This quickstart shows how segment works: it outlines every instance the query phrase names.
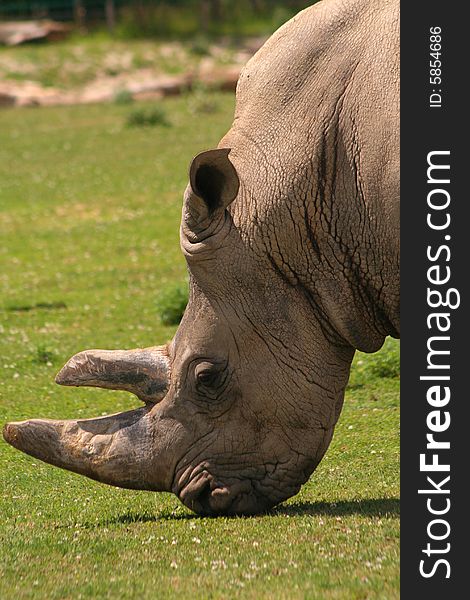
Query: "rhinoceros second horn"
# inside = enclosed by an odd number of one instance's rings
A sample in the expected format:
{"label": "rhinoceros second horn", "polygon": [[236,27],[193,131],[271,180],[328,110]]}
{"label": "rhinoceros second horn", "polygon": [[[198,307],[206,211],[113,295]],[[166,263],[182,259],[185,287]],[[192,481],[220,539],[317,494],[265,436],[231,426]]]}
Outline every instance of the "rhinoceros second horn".
{"label": "rhinoceros second horn", "polygon": [[168,354],[166,346],[160,346],[125,351],[119,350],[89,350],[78,353],[71,358],[56,376],[56,383],[67,386],[86,386],[129,391],[145,402],[156,403],[164,397],[168,389],[170,373]]}

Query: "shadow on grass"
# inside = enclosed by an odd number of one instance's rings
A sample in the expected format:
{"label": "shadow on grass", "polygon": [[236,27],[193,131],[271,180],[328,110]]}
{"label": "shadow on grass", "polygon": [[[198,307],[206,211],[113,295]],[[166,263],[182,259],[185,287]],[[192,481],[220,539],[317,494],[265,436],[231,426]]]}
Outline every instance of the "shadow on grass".
{"label": "shadow on grass", "polygon": [[360,515],[371,517],[400,516],[400,500],[397,498],[375,498],[373,499],[331,502],[300,502],[292,504],[282,504],[274,509],[268,514],[275,515],[298,516],[311,515],[341,516]]}
{"label": "shadow on grass", "polygon": [[[345,501],[340,501],[332,503],[324,502],[300,502],[293,504],[281,504],[270,511],[253,518],[266,518],[277,516],[299,517],[304,516],[342,516],[361,515],[367,517],[398,517],[400,513],[400,500],[396,498],[376,498],[367,500]],[[134,513],[129,512],[109,518],[97,523],[88,523],[83,526],[87,528],[102,527],[117,525],[126,525],[140,523],[189,520],[209,518],[190,513],[165,512],[153,514],[147,512],[143,513]],[[241,518],[236,516],[224,518]]]}
{"label": "shadow on grass", "polygon": [[128,513],[130,512],[110,518],[103,522],[98,524],[98,526],[103,525],[112,525],[125,524],[144,523],[153,522],[189,520],[202,518],[195,514],[189,513],[176,513],[164,512],[153,514],[146,513],[142,514],[136,513]]}

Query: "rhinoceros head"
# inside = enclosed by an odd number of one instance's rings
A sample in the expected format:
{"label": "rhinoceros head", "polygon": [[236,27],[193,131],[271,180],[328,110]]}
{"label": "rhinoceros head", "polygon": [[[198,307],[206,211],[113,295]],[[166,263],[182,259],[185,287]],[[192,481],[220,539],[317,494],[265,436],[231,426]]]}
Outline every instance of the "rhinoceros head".
{"label": "rhinoceros head", "polygon": [[339,343],[300,286],[279,267],[281,249],[276,246],[276,232],[258,229],[255,209],[248,221],[244,209],[247,202],[256,203],[239,178],[227,149],[217,149],[197,155],[190,168],[190,181],[185,194],[180,242],[190,270],[190,296],[184,317],[172,342],[164,346],[126,351],[89,350],[73,356],[56,377],[59,384],[73,386],[87,385],[133,392],[145,405],[132,411],[96,419],[60,421],[38,419],[5,425],[4,438],[13,446],[44,461],[112,485],[129,488],[174,492],[189,508],[201,514],[248,514],[262,511],[296,493],[319,462],[329,444],[340,411],[353,349]]}

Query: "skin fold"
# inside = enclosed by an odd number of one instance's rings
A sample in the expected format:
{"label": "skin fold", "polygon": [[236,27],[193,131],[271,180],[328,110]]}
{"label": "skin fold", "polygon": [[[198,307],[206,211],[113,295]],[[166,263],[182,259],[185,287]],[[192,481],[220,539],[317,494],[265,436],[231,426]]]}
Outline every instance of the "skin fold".
{"label": "skin fold", "polygon": [[397,0],[325,0],[302,12],[278,30],[249,62],[239,77],[234,124],[216,149],[201,153],[192,162],[182,210],[181,245],[190,272],[190,296],[186,311],[173,340],[164,346],[127,351],[85,351],[71,358],[56,378],[61,385],[87,385],[131,391],[145,404],[139,409],[103,418],[67,421],[34,420],[6,424],[3,437],[13,446],[46,462],[121,487],[174,492],[187,507],[200,514],[253,514],[267,509],[298,492],[326,452],[341,410],[354,351],[377,352],[387,335],[399,337],[399,17]]}

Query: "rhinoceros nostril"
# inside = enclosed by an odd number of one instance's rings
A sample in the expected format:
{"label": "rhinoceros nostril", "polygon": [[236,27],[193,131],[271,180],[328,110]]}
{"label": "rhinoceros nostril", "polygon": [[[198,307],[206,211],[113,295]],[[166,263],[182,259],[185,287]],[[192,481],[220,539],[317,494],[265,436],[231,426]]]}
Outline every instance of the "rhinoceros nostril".
{"label": "rhinoceros nostril", "polygon": [[210,507],[211,487],[211,483],[209,479],[207,479],[202,486],[201,486],[197,496],[197,502],[200,507],[200,512],[206,515],[213,513]]}
{"label": "rhinoceros nostril", "polygon": [[202,471],[192,478],[180,491],[180,498],[182,502],[192,510],[198,513],[204,513],[203,507],[200,501],[205,499],[206,488],[210,494],[210,485],[211,477],[207,471]]}

